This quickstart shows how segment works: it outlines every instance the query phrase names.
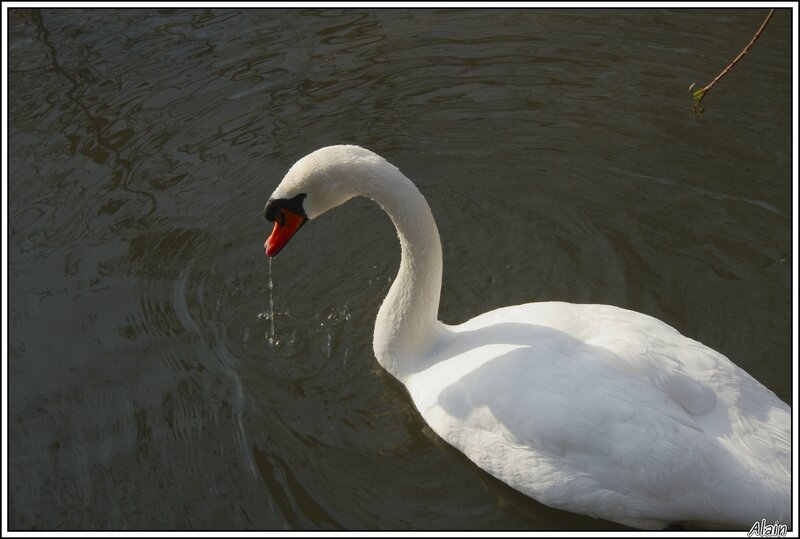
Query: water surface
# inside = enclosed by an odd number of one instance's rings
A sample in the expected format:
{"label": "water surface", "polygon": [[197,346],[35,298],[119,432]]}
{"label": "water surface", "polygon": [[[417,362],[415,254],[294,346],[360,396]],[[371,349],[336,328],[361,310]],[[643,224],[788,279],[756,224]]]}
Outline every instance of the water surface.
{"label": "water surface", "polygon": [[9,12],[9,345],[9,528],[14,529],[608,529],[620,526],[544,507],[497,482],[435,437],[419,418],[404,389],[377,365],[371,350],[372,322],[400,259],[397,240],[387,218],[371,203],[358,199],[306,227],[272,264],[275,317],[270,316],[269,275],[262,244],[270,231],[261,214],[264,202],[293,162],[318,147],[344,142],[361,144],[385,156],[416,182],[432,207],[443,240],[445,265],[440,318],[453,324],[500,305],[549,300],[613,304],[647,313],[722,352],[787,401],[791,394],[791,13],[779,10],[754,49],[707,98],[704,117],[692,117],[687,85],[709,81],[747,42],[767,10],[263,10],[47,9]]}

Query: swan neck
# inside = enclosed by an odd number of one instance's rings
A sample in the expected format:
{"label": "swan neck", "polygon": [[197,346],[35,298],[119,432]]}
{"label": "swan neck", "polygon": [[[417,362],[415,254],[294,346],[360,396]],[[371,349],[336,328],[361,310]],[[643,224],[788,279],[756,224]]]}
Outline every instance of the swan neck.
{"label": "swan neck", "polygon": [[376,321],[373,343],[376,358],[385,369],[401,380],[422,368],[423,360],[430,351],[443,326],[437,321],[442,279],[442,252],[439,233],[429,206],[417,187],[393,166],[388,181],[372,183],[367,196],[376,201],[389,216],[395,226],[401,246],[401,258],[399,271],[379,311]]}

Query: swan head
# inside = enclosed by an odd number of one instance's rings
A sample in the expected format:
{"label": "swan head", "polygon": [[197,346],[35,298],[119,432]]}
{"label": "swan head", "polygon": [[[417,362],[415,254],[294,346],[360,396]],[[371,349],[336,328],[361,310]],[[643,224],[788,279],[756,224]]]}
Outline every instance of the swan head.
{"label": "swan head", "polygon": [[269,199],[264,209],[265,220],[275,223],[271,234],[264,244],[266,255],[270,257],[276,256],[294,235],[305,223],[318,217],[327,211],[342,204],[363,191],[363,179],[374,173],[375,166],[392,166],[376,154],[359,146],[339,145],[322,148],[307,155],[292,166]]}

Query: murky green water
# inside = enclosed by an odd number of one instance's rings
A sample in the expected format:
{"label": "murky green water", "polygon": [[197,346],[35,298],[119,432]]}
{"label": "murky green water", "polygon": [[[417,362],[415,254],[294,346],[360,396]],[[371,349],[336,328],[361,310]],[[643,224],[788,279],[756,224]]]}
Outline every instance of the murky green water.
{"label": "murky green water", "polygon": [[307,226],[273,264],[275,318],[270,318],[263,203],[293,162],[315,148],[334,143],[358,143],[382,154],[415,181],[430,202],[443,239],[445,266],[441,318],[452,324],[501,305],[543,300],[608,303],[648,313],[722,352],[789,402],[791,393],[791,24],[789,11],[779,11],[753,50],[707,98],[705,117],[692,117],[687,85],[708,82],[748,42],[767,10],[91,10],[10,11],[9,16],[9,310],[8,314],[9,526],[13,529],[608,529],[616,525],[549,509],[498,483],[440,441],[423,424],[402,387],[378,367],[371,350],[372,322],[400,257],[389,220],[370,202],[355,201]]}

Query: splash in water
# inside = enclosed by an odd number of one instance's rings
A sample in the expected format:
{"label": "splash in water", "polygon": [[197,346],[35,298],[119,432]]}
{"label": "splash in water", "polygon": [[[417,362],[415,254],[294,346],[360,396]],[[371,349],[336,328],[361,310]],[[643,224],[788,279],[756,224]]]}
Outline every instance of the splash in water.
{"label": "splash in water", "polygon": [[269,327],[264,335],[264,338],[273,348],[279,345],[278,337],[275,333],[275,304],[272,298],[272,257],[269,260],[269,312],[263,313],[258,313],[258,318],[261,320],[269,320]]}
{"label": "splash in water", "polygon": [[273,293],[274,286],[272,276],[272,257],[269,257],[269,277],[268,281],[269,291],[269,313],[263,313],[264,317],[269,318],[269,331],[266,337],[267,342],[272,348],[279,346],[281,343],[275,331],[275,315]]}
{"label": "splash in water", "polygon": [[270,317],[269,315],[270,323],[270,331],[268,339],[271,344],[274,344],[275,339],[274,314],[273,289],[272,270],[272,257],[269,257],[269,295]]}
{"label": "splash in water", "polygon": [[272,258],[269,258],[268,272],[269,302],[269,311],[262,312],[257,315],[258,319],[268,321],[268,326],[265,331],[264,338],[271,348],[275,349],[284,345],[293,343],[295,339],[294,333],[289,334],[285,334],[281,338],[276,332],[275,319],[279,314],[288,315],[288,313],[279,313],[275,311],[274,304],[274,287],[272,275]]}

